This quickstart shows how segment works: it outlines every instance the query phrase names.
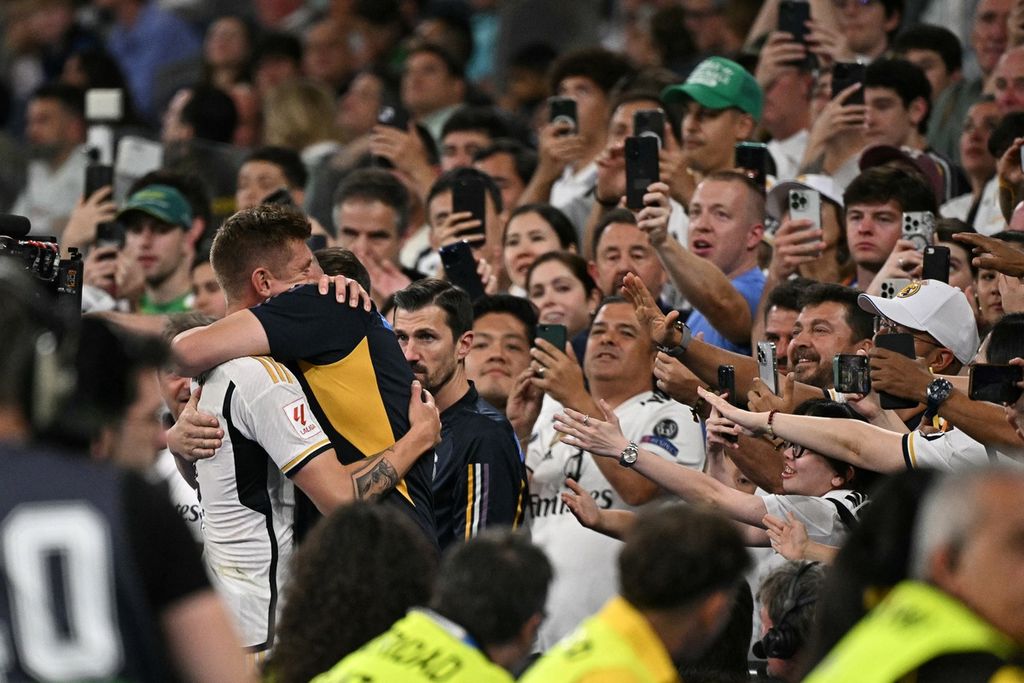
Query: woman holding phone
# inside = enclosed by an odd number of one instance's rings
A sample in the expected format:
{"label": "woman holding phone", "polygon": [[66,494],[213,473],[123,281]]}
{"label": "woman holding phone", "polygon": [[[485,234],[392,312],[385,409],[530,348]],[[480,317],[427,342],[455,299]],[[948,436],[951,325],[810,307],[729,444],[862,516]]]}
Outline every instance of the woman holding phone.
{"label": "woman holding phone", "polygon": [[525,295],[526,279],[532,263],[541,255],[554,252],[577,253],[577,235],[572,223],[559,209],[547,204],[526,204],[515,209],[510,215],[505,228],[503,239],[503,259],[505,268],[511,282],[510,293],[521,296]]}

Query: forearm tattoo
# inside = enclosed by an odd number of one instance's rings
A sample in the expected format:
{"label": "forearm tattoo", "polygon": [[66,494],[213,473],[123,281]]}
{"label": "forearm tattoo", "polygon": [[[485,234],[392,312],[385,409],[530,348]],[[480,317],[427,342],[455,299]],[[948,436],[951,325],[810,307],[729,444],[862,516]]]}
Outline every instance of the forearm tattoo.
{"label": "forearm tattoo", "polygon": [[389,448],[372,457],[371,462],[367,467],[353,477],[356,489],[358,499],[371,499],[381,495],[392,489],[400,480],[398,473],[386,456],[393,448]]}

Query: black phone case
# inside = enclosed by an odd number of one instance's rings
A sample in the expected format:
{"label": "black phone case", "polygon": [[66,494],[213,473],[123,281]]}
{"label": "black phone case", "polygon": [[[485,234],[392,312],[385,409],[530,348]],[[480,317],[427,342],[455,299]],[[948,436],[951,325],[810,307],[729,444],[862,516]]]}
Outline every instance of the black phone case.
{"label": "black phone case", "polygon": [[[838,62],[833,65],[832,76],[832,95],[833,99],[842,91],[855,83],[863,84],[866,70],[865,65],[854,62]],[[864,91],[863,87],[852,94],[843,104],[847,105],[864,105]]]}
{"label": "black phone case", "polygon": [[764,188],[766,183],[768,150],[766,145],[762,143],[741,142],[736,144],[734,154],[736,167],[753,174],[753,181]]}
{"label": "black phone case", "polygon": [[[905,333],[895,333],[875,336],[875,343],[876,347],[894,351],[912,359],[916,358],[913,335]],[[903,409],[916,407],[918,403],[914,400],[901,398],[879,391],[880,406],[884,409]]]}
{"label": "black phone case", "polygon": [[440,255],[447,279],[454,285],[464,290],[473,302],[485,294],[483,284],[476,270],[476,262],[469,244],[462,241],[440,248]]}
{"label": "black phone case", "polygon": [[567,341],[567,329],[564,325],[558,324],[538,324],[537,329],[537,337],[549,342],[559,350],[564,352]]}
{"label": "black phone case", "polygon": [[976,364],[970,368],[968,396],[971,400],[984,401],[1000,404],[1014,404],[1020,399],[1022,391],[1016,384],[1024,379],[1024,369],[1019,366],[1005,365]]}
{"label": "black phone case", "polygon": [[578,123],[577,104],[574,99],[563,97],[552,97],[548,99],[549,111],[549,122],[556,122],[565,121],[571,123],[574,132],[578,130]]}
{"label": "black phone case", "polygon": [[634,113],[633,122],[633,136],[640,137],[654,137],[658,139],[659,144],[663,144],[662,138],[664,134],[665,122],[665,115],[663,111],[659,109],[650,109],[646,110],[639,110]]}
{"label": "black phone case", "polygon": [[86,167],[85,177],[84,196],[86,199],[103,187],[108,186],[113,186],[114,178],[114,171],[112,166],[101,164],[91,164]]}
{"label": "black phone case", "polygon": [[486,214],[486,207],[485,186],[482,179],[470,176],[456,179],[452,192],[452,213],[470,212],[473,218],[482,222],[479,227],[464,231],[459,234],[459,238],[471,241],[483,241],[485,237],[484,221]]}
{"label": "black phone case", "polygon": [[778,12],[778,29],[792,35],[797,42],[806,43],[806,37],[809,31],[805,23],[810,19],[810,3],[797,0],[781,0]]}
{"label": "black phone case", "polygon": [[384,105],[379,109],[377,119],[378,123],[395,128],[400,130],[407,131],[409,121],[407,113],[401,107]]}
{"label": "black phone case", "polygon": [[938,280],[948,284],[950,265],[950,251],[948,247],[942,246],[930,246],[925,247],[923,256],[922,279],[927,279]]}
{"label": "black phone case", "polygon": [[658,181],[660,177],[659,166],[659,151],[657,139],[651,137],[642,137],[632,136],[625,139],[626,178],[627,187],[626,198],[626,206],[633,210],[641,210],[644,206],[643,198],[647,191],[648,186]]}

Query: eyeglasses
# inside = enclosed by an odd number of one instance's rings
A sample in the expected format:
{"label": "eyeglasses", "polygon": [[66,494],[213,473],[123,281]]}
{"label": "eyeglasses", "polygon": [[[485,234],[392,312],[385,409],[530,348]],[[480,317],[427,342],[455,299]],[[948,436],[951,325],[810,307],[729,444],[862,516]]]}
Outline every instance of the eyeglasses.
{"label": "eyeglasses", "polygon": [[792,452],[792,456],[794,460],[800,459],[802,457],[808,452],[807,448],[801,445],[787,441],[783,441],[783,450],[789,450]]}
{"label": "eyeglasses", "polygon": [[942,346],[925,333],[913,330],[897,323],[883,316],[876,316],[874,319],[873,330],[875,336],[880,335],[900,333],[905,333],[909,334],[917,341],[937,347]]}

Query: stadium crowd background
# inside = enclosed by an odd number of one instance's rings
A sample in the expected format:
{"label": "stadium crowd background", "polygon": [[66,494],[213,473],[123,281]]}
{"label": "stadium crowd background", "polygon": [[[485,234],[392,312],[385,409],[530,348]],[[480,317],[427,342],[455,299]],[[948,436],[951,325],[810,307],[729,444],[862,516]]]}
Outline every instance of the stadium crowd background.
{"label": "stadium crowd background", "polygon": [[[0,7],[0,212],[29,218],[30,233],[0,237],[0,459],[0,680],[405,681],[758,681],[1023,680],[1024,398],[1024,3],[1019,0],[558,0],[9,0]],[[63,316],[35,255],[57,243],[62,256],[81,253],[81,316]]]}

